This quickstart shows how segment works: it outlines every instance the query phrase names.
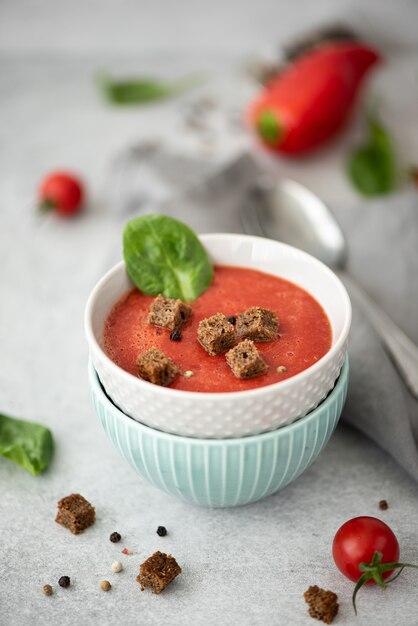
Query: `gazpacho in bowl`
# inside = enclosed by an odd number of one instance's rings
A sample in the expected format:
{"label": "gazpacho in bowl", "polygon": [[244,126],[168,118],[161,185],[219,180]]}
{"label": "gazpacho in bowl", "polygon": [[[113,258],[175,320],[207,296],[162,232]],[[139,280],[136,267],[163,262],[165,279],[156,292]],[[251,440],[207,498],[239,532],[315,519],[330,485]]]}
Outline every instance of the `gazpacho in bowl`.
{"label": "gazpacho in bowl", "polygon": [[[136,287],[124,294],[112,308],[105,322],[102,343],[105,353],[117,365],[134,376],[138,376],[138,357],[154,346],[170,358],[178,369],[178,373],[169,384],[172,389],[201,392],[227,392],[242,391],[276,383],[287,379],[310,367],[326,354],[332,344],[332,328],[327,315],[321,305],[306,290],[283,278],[249,268],[219,265],[214,267],[214,277],[210,287],[192,303],[190,319],[180,329],[163,327],[147,320],[155,297],[144,295]],[[254,342],[267,367],[258,374],[245,378],[235,376],[225,357],[225,351],[211,356],[198,340],[198,329],[201,321],[219,314],[224,314],[228,323],[226,330],[231,333],[232,347],[240,341],[236,331],[239,315],[257,308],[261,308],[274,313],[277,320],[277,331],[271,339]]]}
{"label": "gazpacho in bowl", "polygon": [[[314,408],[334,386],[344,359],[351,318],[351,306],[346,290],[335,274],[320,262],[304,252],[276,241],[243,235],[216,234],[197,236],[184,225],[166,216],[151,215],[133,220],[135,229],[126,228],[124,236],[124,261],[107,273],[93,290],[86,307],[85,325],[92,359],[106,392],[127,415],[152,427],[176,434],[200,437],[237,437],[268,431],[298,419]],[[177,225],[186,230],[176,234]]]}

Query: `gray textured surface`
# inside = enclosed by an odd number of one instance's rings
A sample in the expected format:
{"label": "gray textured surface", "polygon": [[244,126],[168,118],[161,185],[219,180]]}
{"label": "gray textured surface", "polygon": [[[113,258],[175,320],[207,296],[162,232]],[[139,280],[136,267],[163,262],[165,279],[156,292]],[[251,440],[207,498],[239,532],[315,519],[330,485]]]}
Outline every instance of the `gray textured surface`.
{"label": "gray textured surface", "polygon": [[[359,595],[359,615],[356,620],[349,605],[352,586],[334,568],[330,556],[331,537],[342,522],[357,514],[373,514],[385,519],[400,537],[403,559],[418,563],[418,519],[417,485],[385,454],[361,435],[341,425],[318,462],[292,486],[261,503],[237,510],[213,511],[193,508],[155,490],[139,479],[115,453],[101,431],[91,406],[86,376],[87,351],[82,330],[83,304],[97,278],[120,257],[121,218],[110,212],[107,186],[111,155],[133,140],[150,135],[167,136],[166,143],[190,154],[218,162],[236,152],[245,141],[236,133],[228,132],[216,117],[214,146],[210,149],[185,131],[180,119],[185,100],[145,110],[113,111],[102,106],[92,86],[91,73],[101,66],[171,74],[207,67],[219,76],[201,90],[212,94],[222,91],[222,109],[236,110],[251,91],[238,70],[238,55],[228,59],[220,53],[141,55],[141,58],[119,56],[111,52],[112,47],[135,50],[137,38],[129,28],[125,41],[119,28],[111,39],[108,13],[115,16],[117,26],[124,22],[114,3],[106,10],[107,23],[87,35],[88,27],[74,34],[73,41],[91,52],[84,56],[71,53],[71,27],[59,39],[44,24],[46,3],[3,3],[5,20],[0,21],[7,37],[2,37],[0,88],[2,96],[0,214],[0,400],[2,411],[42,421],[52,428],[56,440],[56,453],[51,469],[37,480],[7,461],[0,459],[0,623],[6,626],[57,624],[312,624],[301,595],[312,582],[338,592],[341,604],[337,623],[375,625],[383,623],[417,626],[417,574],[408,571],[385,593],[369,588]],[[393,125],[405,159],[418,155],[417,137],[410,131],[416,121],[416,53],[397,50],[376,82],[382,94],[384,117]],[[41,174],[61,164],[78,170],[89,180],[90,210],[79,220],[66,223],[49,218],[41,223],[32,217],[33,191]],[[316,160],[279,164],[278,169],[307,184],[347,216],[352,205],[359,204],[342,173],[343,154],[360,132],[360,124]],[[139,564],[152,550],[165,548],[175,554],[184,573],[161,597],[140,592],[134,580]],[[54,524],[55,504],[59,497],[78,490],[94,503],[98,515],[97,525],[78,538]],[[369,25],[378,13],[377,26],[393,25],[393,38],[409,24],[415,24],[416,3],[398,2],[395,9],[381,11],[382,3],[371,3]],[[276,32],[265,15],[257,21],[259,2],[250,16],[257,35],[252,38],[249,27],[236,40],[241,48],[259,45],[264,27],[272,40]],[[295,3],[283,19],[283,4],[276,7],[281,38],[297,24],[302,13],[305,25],[315,11],[302,9],[310,3]],[[58,588],[52,599],[41,596],[43,583],[55,584],[61,574],[71,575],[73,586],[66,590]],[[364,3],[341,2],[342,13],[364,16]],[[319,2],[314,22],[337,10],[334,2]],[[125,539],[117,547],[108,541],[108,533],[119,529]],[[115,585],[107,595],[98,588],[98,581],[107,577]],[[126,570],[112,575],[110,565],[116,557],[123,561]],[[65,50],[65,54],[43,55],[35,51],[43,48]],[[167,525],[169,536],[160,538],[154,533],[159,524]],[[386,497],[391,509],[380,513],[376,503]],[[134,549],[133,556],[119,555],[123,545]],[[159,31],[155,46],[162,45],[164,30]],[[403,323],[411,333],[414,317]],[[226,40],[227,30],[223,24],[220,35]]]}

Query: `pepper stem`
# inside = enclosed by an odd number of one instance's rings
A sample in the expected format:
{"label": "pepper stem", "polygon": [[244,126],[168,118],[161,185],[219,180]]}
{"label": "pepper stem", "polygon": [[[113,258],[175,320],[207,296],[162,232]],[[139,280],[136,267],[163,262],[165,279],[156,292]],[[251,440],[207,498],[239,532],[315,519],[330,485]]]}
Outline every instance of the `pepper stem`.
{"label": "pepper stem", "polygon": [[282,137],[283,133],[282,127],[280,123],[276,112],[272,110],[266,109],[260,115],[258,119],[257,126],[258,131],[260,135],[266,142],[271,143],[277,144]]}

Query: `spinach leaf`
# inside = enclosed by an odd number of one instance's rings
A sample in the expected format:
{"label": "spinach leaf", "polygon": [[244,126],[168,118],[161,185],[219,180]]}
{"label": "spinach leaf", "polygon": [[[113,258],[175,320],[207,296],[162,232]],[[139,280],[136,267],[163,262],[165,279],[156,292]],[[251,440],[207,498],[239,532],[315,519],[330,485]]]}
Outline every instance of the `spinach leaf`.
{"label": "spinach leaf", "polygon": [[128,273],[134,283],[144,294],[155,295],[161,294],[169,298],[176,298],[186,301],[193,301],[210,286],[213,276],[213,270],[211,262],[205,250],[196,235],[188,226],[177,220],[161,214],[151,214],[136,218],[127,223],[123,235],[123,252]]}
{"label": "spinach leaf", "polygon": [[396,187],[396,176],[395,157],[392,140],[389,134],[376,117],[370,116],[368,121],[369,123],[369,140],[367,144],[358,148],[350,155],[348,163],[348,171],[351,181],[359,192],[365,196],[373,196],[390,192]]}
{"label": "spinach leaf", "polygon": [[0,414],[0,455],[13,461],[36,476],[45,468],[47,467],[52,457],[53,449],[53,438],[50,430],[44,426],[31,422],[21,420]]}
{"label": "spinach leaf", "polygon": [[104,95],[110,103],[117,105],[126,105],[141,104],[168,98],[183,92],[196,86],[201,83],[201,76],[193,75],[174,81],[168,81],[149,78],[144,78],[120,80],[114,80],[102,73],[97,80]]}

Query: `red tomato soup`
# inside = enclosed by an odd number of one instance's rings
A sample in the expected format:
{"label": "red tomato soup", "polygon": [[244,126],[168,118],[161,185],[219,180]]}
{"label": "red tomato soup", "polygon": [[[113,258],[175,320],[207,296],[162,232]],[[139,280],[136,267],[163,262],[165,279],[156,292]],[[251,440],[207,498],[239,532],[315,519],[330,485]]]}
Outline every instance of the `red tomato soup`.
{"label": "red tomato soup", "polygon": [[[171,384],[171,388],[197,392],[233,392],[266,386],[286,379],[313,365],[330,349],[332,341],[332,329],[327,316],[320,304],[302,288],[284,279],[255,270],[239,267],[216,266],[213,284],[192,304],[193,310],[191,321],[183,328],[181,341],[170,341],[170,331],[146,324],[146,318],[153,296],[144,296],[137,288],[125,294],[113,307],[105,323],[103,345],[106,354],[119,366],[133,375],[137,375],[136,363],[138,356],[151,347],[156,347],[172,358],[181,372],[192,371],[194,375],[188,378],[180,374]],[[279,321],[279,336],[277,340],[255,344],[269,366],[267,373],[251,379],[242,380],[235,377],[225,359],[225,355],[210,356],[196,340],[198,322],[217,313],[224,313],[227,317],[242,312],[253,306],[258,306],[275,311]],[[278,366],[285,366],[286,372],[278,372]]]}

